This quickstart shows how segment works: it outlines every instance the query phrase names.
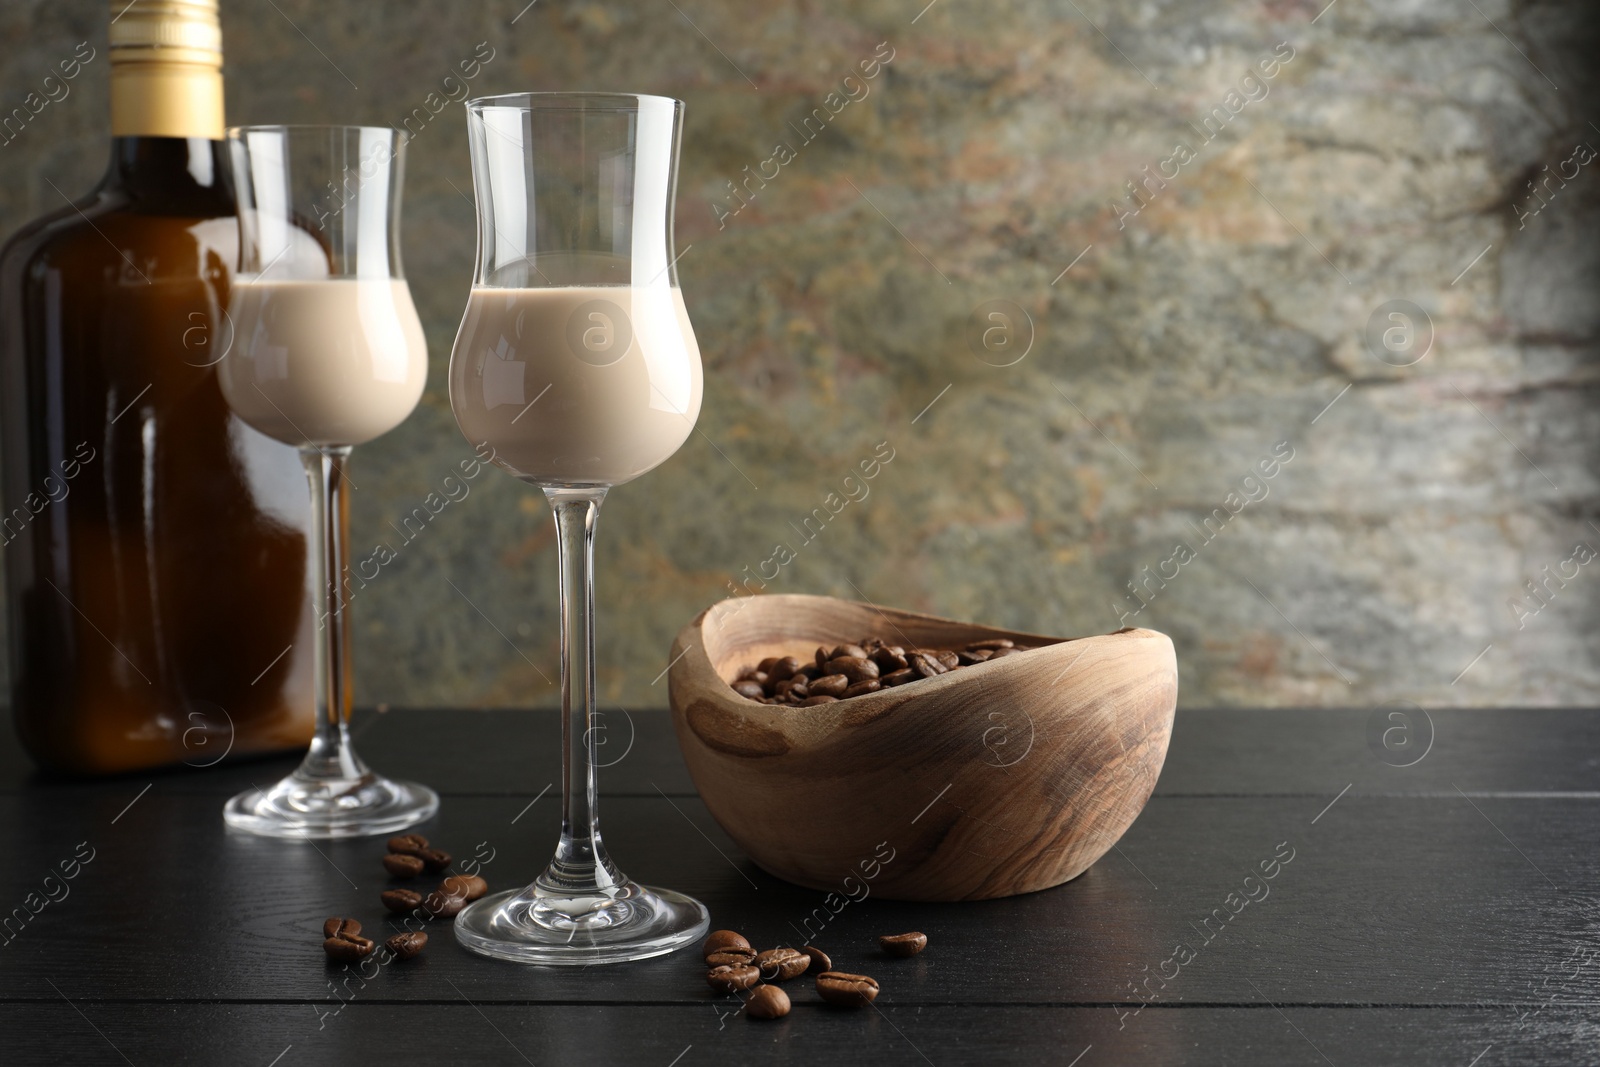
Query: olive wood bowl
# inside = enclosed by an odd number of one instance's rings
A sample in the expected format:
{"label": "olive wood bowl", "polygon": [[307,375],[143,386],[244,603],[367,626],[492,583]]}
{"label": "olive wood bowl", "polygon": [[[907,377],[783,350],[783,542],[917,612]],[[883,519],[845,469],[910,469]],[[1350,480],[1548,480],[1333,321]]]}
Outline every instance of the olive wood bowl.
{"label": "olive wood bowl", "polygon": [[[1110,849],[1138,816],[1154,787],[1168,747],[1177,693],[1177,668],[1171,640],[1159,632],[1131,628],[1100,636],[1067,639],[1005,630],[821,596],[763,595],[723,600],[698,616],[675,638],[668,684],[675,729],[688,769],[710,813],[739,847],[767,872],[797,884],[858,898],[863,890],[888,899],[946,901],[1002,897],[1053,887],[1079,875]],[[852,642],[870,634],[904,647],[956,648],[988,638],[1009,638],[1032,650],[853,698],[806,708],[770,705],[744,698],[729,686],[742,669],[773,655],[811,659],[817,646]]]}

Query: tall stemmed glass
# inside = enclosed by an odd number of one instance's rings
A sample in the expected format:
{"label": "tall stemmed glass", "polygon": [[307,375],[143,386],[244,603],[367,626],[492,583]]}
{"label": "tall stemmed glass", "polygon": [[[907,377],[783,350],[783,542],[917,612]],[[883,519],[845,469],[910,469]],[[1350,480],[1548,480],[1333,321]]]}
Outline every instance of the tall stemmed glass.
{"label": "tall stemmed glass", "polygon": [[371,772],[351,747],[347,726],[353,694],[349,655],[349,590],[346,482],[350,450],[395,428],[411,413],[422,395],[428,365],[422,327],[400,268],[399,225],[405,134],[380,126],[241,127],[228,131],[238,203],[240,258],[229,301],[234,344],[218,365],[221,388],[233,411],[256,430],[299,448],[308,478],[319,542],[312,579],[315,613],[316,735],[300,768],[271,787],[252,789],[229,800],[223,813],[229,826],[274,837],[331,838],[390,833],[428,818],[438,809],[438,796],[426,786],[384,778]]}
{"label": "tall stemmed glass", "polygon": [[674,271],[672,220],[682,104],[670,98],[618,94],[538,93],[475,99],[466,104],[479,229],[475,280],[450,363],[450,398],[459,426],[471,444],[493,448],[493,461],[518,478],[542,489],[554,512],[559,554],[564,764],[562,829],[554,858],[530,886],[485,897],[456,917],[456,937],[467,948],[488,956],[531,963],[586,964],[660,956],[700,937],[709,925],[706,908],[683,894],[640,886],[623,875],[602,844],[596,809],[592,547],[597,513],[608,489],[649,471],[673,455],[693,429],[703,396],[700,355]]}

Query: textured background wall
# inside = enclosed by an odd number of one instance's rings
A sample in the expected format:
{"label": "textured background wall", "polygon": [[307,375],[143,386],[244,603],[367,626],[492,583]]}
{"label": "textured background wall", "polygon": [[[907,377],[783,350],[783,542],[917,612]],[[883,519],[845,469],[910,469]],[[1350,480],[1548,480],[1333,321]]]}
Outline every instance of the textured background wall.
{"label": "textured background wall", "polygon": [[[671,94],[689,103],[678,215],[681,278],[708,368],[700,432],[662,469],[611,494],[599,528],[601,688],[607,702],[661,704],[670,635],[786,542],[798,552],[768,589],[825,592],[1058,634],[1102,632],[1125,622],[1166,630],[1178,643],[1185,703],[1593,703],[1600,698],[1600,563],[1585,565],[1544,607],[1522,585],[1600,541],[1596,356],[1600,319],[1600,160],[1582,162],[1600,143],[1593,5],[1463,0],[1323,0],[1010,3],[670,0],[630,3],[224,0],[229,121],[398,123],[484,42],[494,51],[472,92],[588,88]],[[548,703],[557,669],[553,541],[542,498],[491,470],[356,600],[358,694],[363,703]],[[433,362],[425,401],[406,426],[357,452],[354,542],[370,547],[469,453],[447,408],[445,364],[469,284],[474,225],[463,116],[453,104],[422,128],[411,153],[404,247]],[[103,168],[107,125],[104,3],[28,0],[0,10],[0,101],[8,111],[85,38],[100,58],[0,156],[0,230],[60,204],[49,184],[85,191]],[[894,461],[808,545],[792,528],[885,439]],[[739,211],[727,188],[783,142],[796,156]],[[876,52],[893,60],[847,104],[842,79]],[[1009,349],[981,344],[996,307],[1016,321]],[[1268,480],[1243,481],[1282,441],[1294,456]],[[838,112],[809,144],[791,125],[816,108]],[[1170,579],[1135,598],[1125,583],[1164,568]],[[1196,526],[1217,507],[1229,521],[1208,542]]]}

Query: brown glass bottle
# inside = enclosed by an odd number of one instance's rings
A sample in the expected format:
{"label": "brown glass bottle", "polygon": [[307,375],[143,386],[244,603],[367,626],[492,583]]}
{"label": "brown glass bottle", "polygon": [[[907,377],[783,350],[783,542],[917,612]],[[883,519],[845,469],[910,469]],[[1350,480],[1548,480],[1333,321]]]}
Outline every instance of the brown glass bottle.
{"label": "brown glass bottle", "polygon": [[[4,470],[0,541],[4,542],[12,707],[21,742],[42,767],[102,774],[180,762],[203,767],[230,755],[306,747],[313,729],[311,613],[307,589],[309,505],[297,452],[254,431],[233,416],[219,389],[214,366],[231,342],[226,310],[237,235],[221,128],[220,45],[208,48],[216,19],[214,3],[156,1],[112,38],[114,135],[109,172],[89,196],[23,228],[0,254],[0,427]],[[199,52],[141,46],[142,35],[169,41],[196,28]],[[184,66],[171,77],[174,55]]]}

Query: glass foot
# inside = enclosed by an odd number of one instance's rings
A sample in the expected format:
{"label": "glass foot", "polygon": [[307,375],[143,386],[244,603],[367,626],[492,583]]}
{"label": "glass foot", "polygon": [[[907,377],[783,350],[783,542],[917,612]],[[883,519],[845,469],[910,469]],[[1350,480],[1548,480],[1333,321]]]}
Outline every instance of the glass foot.
{"label": "glass foot", "polygon": [[453,923],[459,944],[482,955],[521,963],[579,965],[637,960],[665,954],[702,939],[709,928],[709,911],[698,901],[673,891],[648,887],[629,881],[596,894],[583,896],[556,896],[535,886],[488,895],[463,910]]}
{"label": "glass foot", "polygon": [[225,823],[240,830],[269,837],[326,839],[391,834],[432,817],[440,804],[436,792],[418,783],[392,780],[369,773],[357,777],[321,779],[292,774],[268,789],[254,788],[232,798],[224,808]]}

